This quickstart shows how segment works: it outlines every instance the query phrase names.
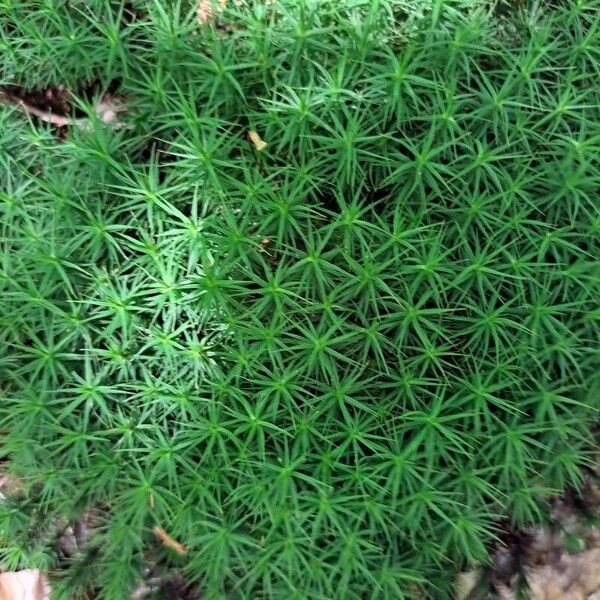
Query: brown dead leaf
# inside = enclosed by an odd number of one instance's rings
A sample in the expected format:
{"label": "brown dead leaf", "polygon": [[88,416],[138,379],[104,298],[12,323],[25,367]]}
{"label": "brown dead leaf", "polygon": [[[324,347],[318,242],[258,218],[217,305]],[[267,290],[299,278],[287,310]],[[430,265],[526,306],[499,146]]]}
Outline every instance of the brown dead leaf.
{"label": "brown dead leaf", "polygon": [[530,595],[533,600],[584,600],[591,594],[600,589],[600,571],[598,567],[600,563],[600,548],[595,548],[576,554],[568,554],[564,552],[552,562],[539,568],[528,569],[527,580],[530,590]]}
{"label": "brown dead leaf", "polygon": [[256,131],[248,131],[248,138],[255,146],[256,150],[260,152],[265,149],[268,144],[264,142]]}
{"label": "brown dead leaf", "polygon": [[172,537],[162,528],[159,526],[154,526],[153,532],[163,545],[173,550],[177,553],[183,555],[187,553],[187,548]]}
{"label": "brown dead leaf", "polygon": [[36,569],[31,569],[14,572],[8,572],[0,574],[0,600],[50,600],[50,588],[46,576]]}
{"label": "brown dead leaf", "polygon": [[196,20],[199,25],[205,25],[215,18],[218,12],[222,12],[227,6],[227,0],[218,0],[201,0],[198,5],[197,12],[197,16]]}

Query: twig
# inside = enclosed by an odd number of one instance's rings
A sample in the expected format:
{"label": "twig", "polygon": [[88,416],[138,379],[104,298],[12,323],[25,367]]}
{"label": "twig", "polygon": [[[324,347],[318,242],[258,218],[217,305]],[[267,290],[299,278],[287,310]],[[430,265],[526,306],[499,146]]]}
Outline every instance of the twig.
{"label": "twig", "polygon": [[68,125],[83,126],[87,123],[87,119],[73,119],[71,118],[53,114],[50,112],[44,111],[28,104],[19,98],[16,103],[28,113],[36,117],[45,122],[47,122],[59,127],[68,126]]}
{"label": "twig", "polygon": [[19,107],[27,113],[36,117],[45,122],[49,123],[58,127],[62,127],[70,125],[81,126],[88,120],[86,119],[74,119],[59,115],[53,114],[49,111],[45,111],[31,105],[19,98],[5,92],[0,93],[0,99],[2,99],[8,104]]}
{"label": "twig", "polygon": [[[4,98],[5,102],[11,105],[19,107],[27,113],[36,117],[43,121],[58,127],[73,126],[84,128],[89,128],[91,125],[89,118],[72,118],[54,114],[49,111],[45,111],[29,104],[20,98],[11,95],[5,92],[0,92],[0,100]],[[123,126],[122,122],[117,120],[116,116],[119,112],[123,112],[126,108],[121,106],[113,107],[109,101],[101,100],[95,108],[97,116],[105,123],[111,125],[115,128],[119,128]]]}

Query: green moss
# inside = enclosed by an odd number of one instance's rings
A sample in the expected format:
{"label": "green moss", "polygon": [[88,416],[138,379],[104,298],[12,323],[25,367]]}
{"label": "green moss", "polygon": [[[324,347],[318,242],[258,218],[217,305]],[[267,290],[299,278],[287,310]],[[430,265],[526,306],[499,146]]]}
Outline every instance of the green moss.
{"label": "green moss", "polygon": [[[448,597],[454,568],[485,560],[502,518],[521,524],[545,519],[547,494],[579,484],[594,447],[591,431],[598,407],[599,181],[598,2],[507,12],[497,22],[488,3],[434,2],[404,26],[408,2],[286,2],[230,6],[210,26],[198,27],[194,8],[173,2],[13,3],[0,17],[3,71],[27,87],[65,83],[81,96],[81,109],[93,113],[90,90],[110,89],[124,98],[126,127],[112,128],[91,117],[91,127],[71,127],[64,141],[6,106],[0,112],[1,279],[1,429],[6,432],[0,452],[30,485],[27,496],[2,505],[2,533],[15,542],[2,556],[9,566],[37,565],[52,541],[32,539],[25,515],[74,517],[88,505],[102,507],[103,520],[94,540],[94,572],[83,579],[104,598],[124,599],[149,554],[183,570],[211,598],[379,598]],[[159,546],[151,530],[157,523],[189,550],[183,557]],[[80,564],[61,570],[69,591],[82,584]],[[268,144],[260,153],[246,137],[252,129]]]}

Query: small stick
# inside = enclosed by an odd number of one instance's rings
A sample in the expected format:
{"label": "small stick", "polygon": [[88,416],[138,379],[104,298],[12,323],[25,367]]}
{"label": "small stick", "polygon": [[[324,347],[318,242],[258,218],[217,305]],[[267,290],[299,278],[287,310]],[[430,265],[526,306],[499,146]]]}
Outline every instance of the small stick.
{"label": "small stick", "polygon": [[[22,108],[25,112],[38,118],[43,121],[58,127],[70,126],[69,125],[83,128],[90,127],[90,121],[86,118],[73,118],[52,114],[51,112],[42,110],[27,103],[23,100],[12,96],[6,93],[2,94],[0,91],[0,100],[3,95],[8,104]],[[97,109],[98,116],[104,123],[111,124],[116,128],[120,128],[124,125],[115,119],[116,114],[125,110],[122,106],[113,108],[103,101],[98,104]]]}
{"label": "small stick", "polygon": [[59,127],[70,125],[82,126],[87,120],[85,119],[73,119],[71,118],[53,114],[42,110],[28,104],[19,98],[16,103],[28,113],[44,121]]}

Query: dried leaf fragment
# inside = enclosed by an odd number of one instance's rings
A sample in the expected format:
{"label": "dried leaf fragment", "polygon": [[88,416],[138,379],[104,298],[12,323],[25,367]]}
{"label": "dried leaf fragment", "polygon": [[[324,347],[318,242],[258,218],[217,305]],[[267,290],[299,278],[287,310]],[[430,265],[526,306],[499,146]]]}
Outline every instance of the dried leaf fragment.
{"label": "dried leaf fragment", "polygon": [[107,93],[98,103],[95,107],[96,114],[103,123],[112,125],[115,128],[120,128],[124,126],[123,122],[119,120],[118,115],[123,112],[127,112],[127,108],[120,98],[115,97]]}
{"label": "dried leaf fragment", "polygon": [[169,548],[173,550],[177,553],[183,555],[187,553],[187,547],[183,545],[177,541],[167,533],[164,529],[159,526],[155,526],[153,530],[154,533],[164,546]]}
{"label": "dried leaf fragment", "polygon": [[30,569],[14,572],[7,572],[0,574],[0,600],[49,600],[50,596],[50,590],[47,578],[38,569]]}
{"label": "dried leaf fragment", "polygon": [[261,152],[267,145],[267,143],[263,141],[259,135],[256,131],[248,131],[248,138],[254,145],[257,151]]}
{"label": "dried leaf fragment", "polygon": [[212,0],[202,0],[199,4],[197,10],[197,21],[199,25],[203,25],[209,23],[213,15],[213,11]]}
{"label": "dried leaf fragment", "polygon": [[23,481],[4,472],[0,470],[0,501],[2,501],[6,496],[18,494],[23,491],[24,485]]}

